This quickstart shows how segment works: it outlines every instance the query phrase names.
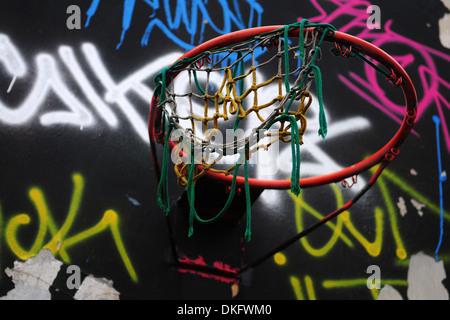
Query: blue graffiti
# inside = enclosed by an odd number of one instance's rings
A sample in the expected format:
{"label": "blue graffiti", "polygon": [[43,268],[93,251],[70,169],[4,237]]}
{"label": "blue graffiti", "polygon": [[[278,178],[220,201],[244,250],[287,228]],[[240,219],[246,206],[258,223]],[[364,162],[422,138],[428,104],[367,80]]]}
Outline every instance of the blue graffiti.
{"label": "blue graffiti", "polygon": [[[151,10],[150,20],[144,32],[141,42],[141,46],[148,46],[150,38],[156,27],[160,30],[172,41],[180,47],[186,50],[190,50],[198,44],[202,42],[206,26],[210,27],[213,30],[219,35],[227,34],[235,30],[244,29],[261,25],[261,18],[264,10],[257,0],[218,0],[214,7],[208,8],[208,0],[178,0],[174,1],[166,0],[142,0]],[[115,49],[119,49],[125,40],[126,33],[130,28],[135,10],[136,6],[136,0],[124,0],[123,5],[122,32],[119,43]],[[100,6],[100,0],[93,0],[86,13],[87,17],[86,28],[90,25],[92,19],[97,12]],[[249,14],[247,18],[243,17],[240,4],[247,3],[249,10]],[[184,30],[190,35],[188,43],[183,37],[176,34]],[[214,20],[222,19],[221,26]],[[162,12],[164,18],[158,17],[158,12]],[[221,7],[218,11],[217,3]],[[175,9],[174,15],[171,13]],[[210,11],[214,13],[210,15]]]}
{"label": "blue graffiti", "polygon": [[443,174],[442,167],[440,147],[440,133],[439,135],[440,118],[434,114],[433,119],[435,123],[436,131],[437,151],[439,178],[440,203],[440,209],[441,213],[440,220],[440,234],[439,241],[437,247],[435,251],[435,258],[437,262],[438,260],[438,253],[442,242],[444,230],[443,229],[443,215],[444,211],[443,206],[443,188],[442,184],[446,181],[446,176],[447,175]]}
{"label": "blue graffiti", "polygon": [[89,26],[90,22],[91,19],[96,12],[100,2],[100,0],[93,0],[89,8],[86,13],[87,15],[87,20],[85,26],[86,29]]}

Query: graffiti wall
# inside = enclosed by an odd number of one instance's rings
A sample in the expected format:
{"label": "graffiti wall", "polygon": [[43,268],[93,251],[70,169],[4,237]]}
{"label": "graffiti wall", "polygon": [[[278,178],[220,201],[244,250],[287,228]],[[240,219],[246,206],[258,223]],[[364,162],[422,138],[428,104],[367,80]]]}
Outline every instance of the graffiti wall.
{"label": "graffiti wall", "polygon": [[[447,1],[318,0],[277,2],[265,0],[139,0],[105,1],[98,0],[52,1],[0,0],[0,297],[22,297],[18,290],[34,276],[24,279],[16,274],[29,274],[30,270],[54,270],[48,281],[40,285],[47,298],[56,299],[92,298],[149,299],[281,299],[285,300],[334,299],[448,299],[450,264],[449,236],[450,232],[449,189],[446,179],[450,155],[450,56],[449,33],[450,8]],[[304,189],[298,197],[286,190],[264,190],[252,204],[252,239],[244,241],[245,218],[208,225],[196,225],[194,236],[188,237],[188,209],[184,202],[185,192],[170,175],[170,212],[167,217],[157,204],[158,184],[150,150],[148,123],[155,76],[189,50],[209,39],[245,28],[295,23],[305,18],[311,22],[332,24],[337,30],[363,39],[389,53],[408,73],[416,89],[418,101],[416,124],[396,157],[365,196],[352,207],[318,229],[278,252],[267,255],[275,247],[321,219],[356,194],[371,179],[371,170],[339,183]],[[371,68],[351,58],[335,57],[329,53],[332,43],[322,48],[321,68],[323,100],[328,122],[328,134],[325,140],[317,136],[315,110],[303,139],[301,175],[316,175],[340,170],[373,154],[397,131],[404,117],[405,107],[401,91],[391,86]],[[236,270],[266,255],[265,259],[240,278],[231,278],[196,266],[206,266],[223,271]],[[275,175],[286,179],[290,176],[291,149],[281,147]],[[83,284],[100,279],[96,284],[108,286],[109,296],[91,296],[82,292]],[[196,199],[206,203],[220,194],[207,188]],[[180,268],[173,265],[174,243],[181,260],[192,268]],[[265,174],[255,167],[255,176]]]}

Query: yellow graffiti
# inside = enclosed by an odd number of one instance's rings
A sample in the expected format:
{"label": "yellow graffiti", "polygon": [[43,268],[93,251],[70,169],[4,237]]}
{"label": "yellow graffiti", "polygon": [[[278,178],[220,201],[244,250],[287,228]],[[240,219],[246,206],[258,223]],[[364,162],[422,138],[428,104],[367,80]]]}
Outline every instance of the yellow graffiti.
{"label": "yellow graffiti", "polygon": [[[375,288],[369,289],[367,283],[368,280],[364,278],[357,278],[353,279],[329,280],[324,280],[321,284],[323,288],[328,290],[335,289],[349,289],[359,287],[367,288],[371,295],[374,300],[377,300],[379,295],[380,289]],[[294,294],[297,300],[317,300],[313,280],[310,276],[306,275],[303,279],[303,288],[300,278],[296,276],[290,276],[289,280],[294,292]],[[380,287],[387,285],[395,286],[400,287],[408,287],[408,281],[400,279],[380,279]]]}
{"label": "yellow graffiti", "polygon": [[[2,207],[0,203],[0,205],[0,231],[3,230],[3,222]],[[2,244],[1,241],[2,237],[0,235],[0,249]],[[1,281],[2,277],[3,272],[0,272],[0,279]],[[0,262],[0,267],[2,266],[1,263],[1,259]]]}
{"label": "yellow graffiti", "polygon": [[[350,233],[366,250],[371,256],[378,256],[381,250],[382,245],[383,225],[383,211],[379,208],[375,208],[375,221],[376,229],[375,240],[372,242],[368,241],[356,228],[352,222],[348,211],[345,211],[336,218],[336,223],[329,222],[326,224],[333,232],[328,242],[320,248],[313,248],[309,243],[306,237],[299,239],[302,245],[308,253],[314,256],[324,256],[335,246],[336,242],[340,239],[350,247],[354,247],[353,243],[343,232],[344,225]],[[307,212],[319,220],[325,217],[305,202],[303,196],[297,197],[292,197],[295,205],[295,212],[296,224],[298,232],[303,231],[303,211]],[[333,184],[331,187],[334,192],[336,199],[336,207],[341,207],[343,204],[343,197],[337,186]]]}
{"label": "yellow graffiti", "polygon": [[[434,203],[429,199],[418,192],[407,183],[400,178],[392,172],[388,170],[384,170],[382,177],[387,180],[394,184],[402,190],[407,193],[413,198],[422,203],[426,203],[429,210],[433,213],[439,216],[440,214],[440,207]],[[450,222],[450,213],[446,210],[444,210],[444,219]]]}
{"label": "yellow graffiti", "polygon": [[[67,237],[68,234],[78,213],[83,194],[84,184],[84,178],[79,174],[74,174],[72,177],[74,189],[67,217],[63,224],[59,229],[55,223],[47,204],[44,194],[40,189],[35,187],[30,189],[28,195],[37,212],[39,224],[37,234],[34,242],[29,250],[24,249],[19,243],[17,237],[18,230],[21,226],[28,225],[31,221],[30,216],[25,213],[21,213],[11,218],[6,225],[6,241],[13,253],[17,255],[20,259],[25,260],[36,255],[43,248],[50,249],[54,255],[59,254],[62,259],[65,263],[70,263],[70,258],[67,252],[68,248],[109,229],[113,236],[114,242],[127,271],[133,281],[137,281],[137,275],[133,267],[124,245],[119,229],[119,218],[117,213],[112,210],[107,210],[98,224],[71,237]],[[44,245],[45,238],[49,232],[52,238]]]}
{"label": "yellow graffiti", "polygon": [[368,241],[356,228],[351,221],[350,217],[350,213],[347,211],[343,212],[341,217],[345,225],[351,234],[355,237],[371,256],[377,256],[380,254],[382,246],[382,241],[384,218],[383,220],[384,212],[380,208],[376,207],[374,210],[375,218],[375,238],[373,242]]}
{"label": "yellow graffiti", "polygon": [[[370,256],[376,257],[380,255],[382,247],[385,222],[386,216],[396,248],[397,265],[405,267],[408,263],[406,250],[399,230],[396,207],[392,198],[392,192],[389,191],[388,184],[396,187],[418,201],[426,204],[428,209],[434,214],[440,215],[440,207],[418,192],[406,182],[389,170],[384,170],[383,175],[379,177],[374,187],[380,192],[385,208],[373,207],[373,214],[375,225],[374,230],[375,234],[373,241],[369,241],[355,226],[351,220],[349,211],[344,211],[333,221],[329,221],[324,225],[333,232],[328,240],[321,248],[314,248],[308,241],[307,237],[301,238],[299,242],[310,255],[320,257],[324,256],[331,251],[338,241],[345,243],[348,247],[353,248],[355,240],[365,249]],[[303,224],[304,216],[307,213],[319,221],[325,217],[305,201],[303,193],[299,198],[292,196],[295,209],[295,219],[297,231],[301,232],[304,228]],[[349,288],[360,286],[367,286],[367,279],[359,278],[358,279],[326,280],[321,283],[324,289]],[[294,276],[290,276],[289,280],[297,299],[302,300],[306,297],[302,289],[300,279]],[[334,193],[336,207],[341,207],[344,203],[342,193],[334,183],[330,187]],[[304,284],[309,299],[315,298],[311,277],[305,277]],[[397,279],[385,279],[380,281],[382,285],[386,284],[400,286],[408,286],[407,280]],[[379,289],[369,289],[373,299],[378,299]],[[450,215],[449,211],[444,211],[444,219],[449,223]],[[450,258],[444,255],[442,259]],[[345,234],[350,233],[352,238]]]}
{"label": "yellow graffiti", "polygon": [[[375,257],[379,255],[381,251],[385,224],[385,217],[387,217],[390,225],[390,231],[393,237],[396,248],[396,255],[399,259],[403,260],[407,258],[407,253],[401,236],[399,231],[396,207],[388,188],[387,184],[391,183],[405,192],[418,201],[426,204],[430,211],[436,214],[440,214],[440,208],[427,198],[415,190],[409,185],[389,170],[385,170],[378,180],[374,188],[378,188],[381,194],[384,203],[385,209],[378,207],[372,208],[375,222],[374,230],[375,234],[373,241],[369,241],[355,226],[351,220],[349,211],[345,211],[338,216],[334,222],[329,222],[325,225],[333,232],[326,243],[319,248],[316,248],[311,245],[306,237],[300,239],[300,243],[309,254],[317,257],[326,255],[336,244],[339,240],[346,244],[349,248],[354,248],[353,238],[366,250],[369,255]],[[304,229],[303,222],[306,213],[319,220],[324,219],[323,215],[305,201],[304,197],[304,193],[299,197],[294,197],[289,193],[293,200],[295,208],[295,219],[298,233]],[[333,191],[335,198],[335,208],[340,207],[344,204],[342,193],[335,184],[330,185]],[[444,210],[444,219],[450,222],[450,213]],[[347,235],[347,231],[353,237],[352,239]]]}
{"label": "yellow graffiti", "polygon": [[[397,257],[403,260],[407,258],[407,254],[402,240],[398,229],[397,216],[396,210],[385,182],[384,176],[380,176],[377,181],[377,185],[380,190],[386,206],[390,221],[391,230],[396,246],[396,251]],[[383,173],[389,172],[387,169]]]}
{"label": "yellow graffiti", "polygon": [[[301,287],[301,283],[299,278],[291,275],[290,280],[292,286],[297,300],[305,300],[305,296]],[[307,298],[310,300],[317,300],[312,279],[310,276],[305,276],[304,279],[304,285],[306,290]]]}
{"label": "yellow graffiti", "polygon": [[286,257],[283,253],[279,252],[274,255],[274,259],[275,263],[281,266],[281,265],[285,265],[287,261]]}
{"label": "yellow graffiti", "polygon": [[98,224],[91,228],[67,239],[62,242],[60,251],[66,250],[69,246],[70,247],[91,237],[109,228],[111,232],[117,248],[127,270],[134,281],[137,281],[137,276],[135,271],[129,258],[122,240],[118,226],[119,224],[119,216],[115,211],[111,210],[107,210],[104,214],[103,218]]}
{"label": "yellow graffiti", "polygon": [[[355,279],[333,280],[326,280],[322,282],[322,286],[327,289],[338,289],[351,288],[360,286],[367,287],[367,279],[363,278],[359,278]],[[408,281],[399,279],[380,279],[380,286],[388,284],[394,286],[408,286]],[[375,301],[378,297],[379,291],[381,289],[372,288],[374,289],[369,289]]]}
{"label": "yellow graffiti", "polygon": [[[318,249],[313,248],[309,243],[306,237],[300,239],[302,245],[311,255],[316,256],[322,256],[326,254],[335,244],[340,237],[347,245],[352,247],[353,245],[351,241],[347,236],[342,233],[343,220],[338,218],[336,224],[329,222],[326,225],[334,231],[330,239],[322,248]],[[298,232],[301,232],[303,229],[303,223],[302,225],[303,217],[303,210],[310,213],[311,215],[319,220],[323,219],[324,216],[316,210],[307,204],[303,197],[304,192],[298,198],[289,193],[294,201],[295,205],[295,212],[296,224]],[[333,191],[335,191],[336,199],[338,206],[342,201],[342,195],[338,192],[337,188],[333,184]]]}

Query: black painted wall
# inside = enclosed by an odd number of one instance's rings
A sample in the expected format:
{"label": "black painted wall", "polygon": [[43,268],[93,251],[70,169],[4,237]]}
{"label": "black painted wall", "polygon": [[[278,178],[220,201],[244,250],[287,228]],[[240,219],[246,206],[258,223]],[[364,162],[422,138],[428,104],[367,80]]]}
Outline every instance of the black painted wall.
{"label": "black painted wall", "polygon": [[[65,287],[67,265],[78,265],[84,274],[111,279],[123,299],[231,299],[231,283],[203,275],[181,272],[170,266],[170,244],[164,215],[156,203],[156,180],[146,131],[154,75],[187,50],[212,37],[251,26],[289,24],[301,18],[333,24],[337,29],[363,38],[381,47],[397,59],[411,76],[418,94],[418,121],[398,156],[367,195],[345,214],[277,255],[266,260],[239,282],[239,292],[235,299],[372,299],[376,297],[366,286],[367,268],[372,265],[380,267],[382,284],[391,284],[406,300],[409,258],[420,251],[434,259],[443,224],[443,240],[437,256],[449,274],[448,226],[448,182],[442,181],[443,218],[441,217],[438,158],[442,163],[442,171],[448,170],[450,151],[448,123],[449,113],[450,50],[440,43],[438,20],[450,11],[439,1],[267,1],[263,0],[183,1],[135,1],[134,10],[129,11],[132,1],[100,1],[94,13],[95,1],[1,0],[0,8],[0,270],[12,266],[14,261],[30,258],[44,247],[54,248],[60,240],[63,250],[54,250],[55,257],[65,263],[51,290],[55,299],[69,299],[74,293]],[[330,133],[324,142],[314,142],[303,163],[305,175],[310,164],[316,164],[320,171],[346,166],[363,159],[385,143],[398,128],[403,111],[401,94],[378,80],[371,83],[362,63],[331,57],[321,63],[324,97]],[[316,210],[307,210],[286,191],[265,190],[253,205],[252,239],[248,244],[242,241],[246,218],[234,224],[220,223],[208,226],[197,226],[194,237],[187,238],[187,210],[178,199],[184,193],[171,179],[172,211],[169,215],[179,251],[191,260],[202,258],[209,266],[218,261],[236,269],[258,258],[317,219],[336,208],[338,197],[350,198],[353,191],[339,185],[303,190],[301,200]],[[368,30],[366,9],[371,3],[381,8],[381,29]],[[73,12],[66,13],[70,5],[77,5],[81,14],[81,29],[68,29],[67,22]],[[2,270],[0,274],[0,297],[14,286]],[[360,184],[371,175],[364,174],[357,180]],[[437,132],[434,115],[441,120]]]}

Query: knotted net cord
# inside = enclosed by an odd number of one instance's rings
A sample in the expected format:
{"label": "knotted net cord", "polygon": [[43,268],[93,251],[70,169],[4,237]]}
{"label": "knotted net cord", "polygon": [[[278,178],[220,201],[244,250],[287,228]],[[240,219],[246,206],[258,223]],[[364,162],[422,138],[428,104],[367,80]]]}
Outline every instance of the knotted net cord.
{"label": "knotted net cord", "polygon": [[[323,107],[321,77],[320,70],[316,64],[321,54],[320,47],[327,32],[334,32],[335,28],[327,24],[311,24],[306,19],[302,21],[265,34],[261,34],[239,44],[201,53],[194,57],[180,60],[169,68],[165,68],[155,77],[155,90],[158,96],[158,105],[162,110],[165,139],[162,174],[158,188],[158,203],[168,215],[170,208],[168,197],[167,168],[169,160],[168,142],[174,130],[178,132],[177,139],[171,139],[175,144],[172,154],[175,164],[174,168],[179,184],[186,187],[190,207],[189,226],[189,237],[193,234],[194,220],[204,223],[210,223],[218,220],[228,209],[235,195],[237,173],[240,166],[244,163],[245,192],[247,207],[247,226],[245,237],[248,241],[251,236],[250,226],[251,216],[250,189],[248,183],[248,159],[261,148],[266,149],[276,141],[291,143],[292,156],[291,191],[297,196],[300,192],[300,146],[303,142],[302,136],[306,129],[306,113],[312,102],[310,87],[315,83],[319,106],[319,135],[325,138],[327,131],[326,119]],[[233,175],[229,196],[224,208],[212,219],[202,219],[195,210],[195,182],[208,171]],[[219,144],[211,139],[214,133],[223,131],[224,125],[233,120],[233,131],[252,116],[260,122],[246,137]],[[259,82],[258,75],[270,66],[275,66],[276,74],[267,80]],[[216,166],[223,157],[238,155],[234,164],[224,169]],[[261,102],[261,88],[268,88],[273,85],[276,89],[264,90],[275,93],[268,101]],[[182,73],[188,74],[184,76],[185,92],[181,92],[172,77],[176,75],[179,80]],[[288,37],[293,29],[301,29],[296,43]],[[262,142],[267,136],[271,140],[267,143]],[[213,78],[221,85],[214,85]],[[277,127],[275,134],[270,128]],[[171,80],[167,87],[167,79]],[[292,61],[296,62],[295,68]]]}

